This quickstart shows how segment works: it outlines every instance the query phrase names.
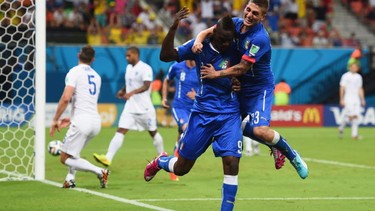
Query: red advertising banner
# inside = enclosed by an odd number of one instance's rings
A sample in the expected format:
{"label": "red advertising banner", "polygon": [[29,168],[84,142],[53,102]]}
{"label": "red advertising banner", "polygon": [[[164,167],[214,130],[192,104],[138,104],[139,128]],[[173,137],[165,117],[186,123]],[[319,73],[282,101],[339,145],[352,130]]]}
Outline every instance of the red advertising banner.
{"label": "red advertising banner", "polygon": [[282,127],[286,126],[301,127],[321,127],[324,125],[323,112],[323,105],[291,105],[289,106],[273,106],[271,116],[271,126],[278,126]]}

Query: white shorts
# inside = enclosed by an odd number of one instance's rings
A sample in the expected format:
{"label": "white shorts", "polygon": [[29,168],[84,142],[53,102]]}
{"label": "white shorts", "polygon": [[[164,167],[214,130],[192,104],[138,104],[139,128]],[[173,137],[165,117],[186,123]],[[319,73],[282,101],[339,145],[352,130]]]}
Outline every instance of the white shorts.
{"label": "white shorts", "polygon": [[344,109],[344,114],[347,116],[359,116],[361,112],[361,105],[358,103],[346,103]]}
{"label": "white shorts", "polygon": [[118,128],[123,128],[131,130],[143,131],[145,130],[149,131],[153,131],[157,130],[157,123],[156,114],[155,110],[152,110],[147,113],[138,114],[132,113],[130,113],[123,111],[120,117],[118,126],[120,127]]}
{"label": "white shorts", "polygon": [[75,158],[79,158],[81,150],[85,147],[88,142],[100,132],[101,128],[101,120],[96,118],[95,119],[91,118],[76,118],[76,120],[72,121],[70,126],[65,136],[62,147],[62,151],[74,157]]}

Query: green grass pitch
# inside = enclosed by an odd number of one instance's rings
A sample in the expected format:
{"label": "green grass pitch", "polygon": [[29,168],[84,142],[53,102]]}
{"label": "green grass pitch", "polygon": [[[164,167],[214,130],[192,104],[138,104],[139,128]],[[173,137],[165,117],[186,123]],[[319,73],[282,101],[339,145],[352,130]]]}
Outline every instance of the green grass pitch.
{"label": "green grass pitch", "polygon": [[[288,161],[280,171],[275,169],[267,147],[261,146],[261,155],[249,157],[243,156],[240,163],[239,184],[235,209],[239,211],[258,210],[315,210],[320,211],[327,210],[332,211],[375,210],[375,128],[360,128],[359,132],[364,138],[358,141],[350,138],[350,128],[346,128],[344,139],[337,138],[337,128],[276,128],[293,147],[298,150],[308,165],[310,173],[306,180],[301,180]],[[126,136],[122,147],[115,157],[113,163],[110,167],[111,172],[107,189],[100,189],[98,180],[94,174],[79,171],[76,176],[77,190],[65,189],[37,181],[16,181],[0,182],[1,210],[165,210],[179,210],[183,211],[208,210],[219,210],[221,201],[221,189],[223,178],[221,159],[214,157],[211,148],[198,160],[190,173],[180,178],[180,181],[170,181],[167,173],[162,171],[150,182],[143,181],[143,171],[146,164],[157,155],[147,132],[138,132],[130,131]],[[116,128],[103,128],[99,136],[92,140],[82,152],[81,157],[85,158],[94,164],[100,166],[92,157],[93,152],[105,153]],[[60,163],[58,157],[53,157],[46,152],[46,179],[61,186],[68,169]],[[158,128],[164,139],[166,151],[171,153],[177,136],[177,128]],[[56,138],[61,140],[66,131],[62,131]],[[47,142],[52,139],[47,134]]]}

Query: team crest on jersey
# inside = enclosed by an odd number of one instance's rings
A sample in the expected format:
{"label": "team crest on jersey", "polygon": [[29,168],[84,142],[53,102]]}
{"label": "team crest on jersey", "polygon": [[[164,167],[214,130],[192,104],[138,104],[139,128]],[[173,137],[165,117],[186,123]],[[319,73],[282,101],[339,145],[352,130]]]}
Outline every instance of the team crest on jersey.
{"label": "team crest on jersey", "polygon": [[260,49],[260,47],[253,44],[252,44],[249,52],[251,56],[255,56],[255,55]]}
{"label": "team crest on jersey", "polygon": [[225,68],[229,67],[229,60],[227,59],[223,59],[223,60],[219,65],[220,68],[223,69],[227,69]]}
{"label": "team crest on jersey", "polygon": [[246,40],[243,45],[244,50],[245,49],[248,49],[250,45],[250,40]]}
{"label": "team crest on jersey", "polygon": [[180,81],[184,81],[186,77],[186,73],[185,72],[181,72],[180,79]]}

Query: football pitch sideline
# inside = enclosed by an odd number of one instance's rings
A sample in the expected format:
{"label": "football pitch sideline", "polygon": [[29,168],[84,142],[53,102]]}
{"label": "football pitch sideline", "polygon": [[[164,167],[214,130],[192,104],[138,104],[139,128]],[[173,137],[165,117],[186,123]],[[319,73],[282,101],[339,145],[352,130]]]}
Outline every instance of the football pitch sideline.
{"label": "football pitch sideline", "polygon": [[[83,172],[78,172],[76,178],[77,188],[73,190],[60,188],[67,172],[67,168],[60,163],[58,158],[46,154],[46,181],[42,183],[37,181],[18,181],[0,182],[0,193],[2,208],[6,210],[61,210],[65,209],[76,210],[110,209],[115,210],[219,210],[221,201],[221,187],[223,178],[221,159],[214,157],[211,148],[198,160],[190,173],[180,178],[180,181],[171,181],[168,174],[162,171],[149,183],[143,181],[143,171],[146,164],[157,155],[147,132],[129,132],[126,136],[122,147],[115,157],[113,163],[110,167],[111,173],[107,189],[100,189],[98,180],[95,175]],[[336,128],[277,128],[294,148],[298,150],[308,165],[310,173],[308,179],[301,180],[291,165],[287,161],[281,170],[275,170],[272,158],[267,147],[262,146],[260,155],[251,157],[243,156],[240,163],[239,186],[235,207],[236,210],[375,210],[375,158],[373,153],[375,149],[375,128],[360,128],[359,132],[364,138],[358,141],[350,138],[350,128],[345,129],[345,138],[339,140]],[[99,136],[94,139],[82,152],[81,156],[85,158],[97,166],[92,153],[105,153],[116,128],[103,128]],[[164,139],[165,149],[171,154],[177,134],[176,128],[159,128],[160,132]],[[65,130],[55,138],[62,140]],[[52,139],[47,136],[48,141]]]}

